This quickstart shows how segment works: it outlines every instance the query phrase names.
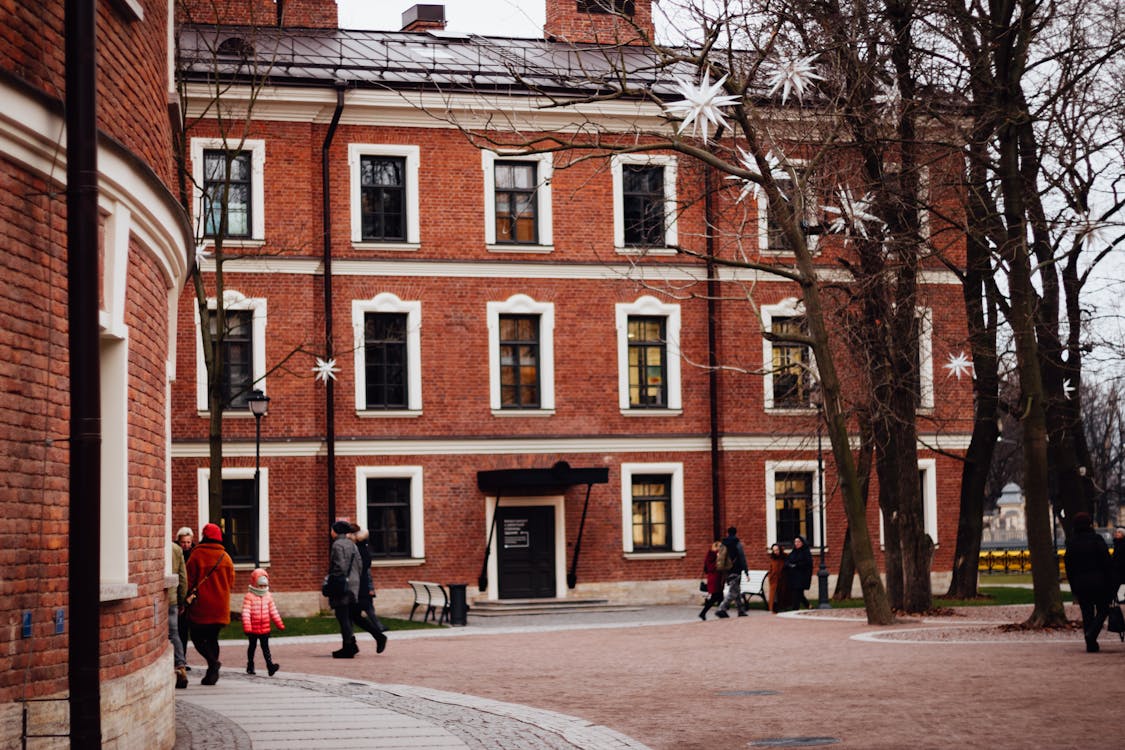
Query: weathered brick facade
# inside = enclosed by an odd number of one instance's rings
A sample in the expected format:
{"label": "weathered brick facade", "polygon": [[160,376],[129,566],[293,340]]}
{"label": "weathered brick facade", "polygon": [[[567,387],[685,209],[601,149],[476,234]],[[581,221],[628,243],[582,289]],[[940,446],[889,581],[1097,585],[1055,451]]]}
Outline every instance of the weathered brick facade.
{"label": "weathered brick facade", "polygon": [[[122,3],[97,3],[101,332],[103,402],[102,505],[116,521],[102,526],[100,661],[103,742],[108,746],[170,747],[174,741],[171,653],[167,638],[168,399],[173,333],[170,307],[186,275],[190,232],[185,213],[176,201],[169,99],[169,2],[142,0],[140,19]],[[69,529],[68,486],[69,383],[73,376],[68,350],[66,168],[63,3],[15,2],[0,6],[0,204],[0,268],[6,281],[0,293],[0,360],[5,386],[0,397],[0,452],[7,458],[0,486],[0,615],[4,623],[0,661],[0,747],[21,747],[21,712],[28,706],[29,734],[67,731],[68,636],[71,631],[68,534],[98,533],[96,529]],[[28,747],[69,746],[30,739]],[[30,617],[30,635],[22,633],[25,618]]]}
{"label": "weathered brick facade", "polygon": [[[555,542],[564,549],[552,569],[557,579],[570,570],[582,528],[575,589],[556,586],[554,595],[688,601],[714,526],[737,525],[754,567],[762,567],[773,535],[770,477],[781,471],[816,471],[816,411],[767,407],[760,310],[798,297],[797,287],[775,276],[722,272],[714,323],[719,371],[713,395],[708,369],[708,311],[703,264],[673,253],[639,256],[616,247],[614,174],[610,159],[576,161],[564,153],[552,157],[550,241],[529,247],[488,242],[488,182],[480,150],[436,110],[427,115],[379,86],[350,86],[328,151],[333,335],[330,353],[326,347],[321,156],[336,102],[334,81],[309,79],[296,86],[277,85],[247,124],[245,137],[261,145],[263,235],[225,249],[245,257],[225,265],[225,287],[248,300],[265,300],[264,380],[257,383],[272,399],[262,423],[262,504],[258,534],[267,541],[272,587],[283,608],[306,612],[323,605],[318,593],[327,551],[329,444],[334,455],[335,515],[353,518],[366,512],[364,483],[372,477],[408,475],[425,489],[410,512],[412,553],[376,561],[375,578],[383,610],[408,609],[407,579],[469,584],[470,597],[500,598],[495,537],[487,590],[475,587],[489,541],[493,499],[477,488],[478,471],[550,467],[557,462],[608,469],[608,484],[593,486],[584,522],[585,486],[573,486],[540,498],[528,491],[508,502],[554,507]],[[418,336],[421,406],[381,412],[357,403],[355,309],[372,309],[380,297],[420,305]],[[554,405],[547,410],[498,409],[489,395],[496,365],[490,344],[489,307],[522,296],[552,315]],[[955,278],[934,264],[918,299],[929,321],[927,369],[933,396],[919,425],[928,442],[955,454],[964,449],[971,426],[971,385],[945,375],[940,363],[965,347],[963,308]],[[177,306],[177,380],[173,387],[173,523],[198,529],[204,518],[207,420],[197,392],[199,336],[195,296],[188,290]],[[621,408],[618,306],[645,306],[647,296],[679,315],[680,404],[666,409]],[[417,149],[417,236],[398,242],[352,241],[352,163],[364,149]],[[632,551],[628,476],[651,473],[683,481],[672,500],[671,541],[663,551]],[[939,574],[951,570],[961,469],[956,459],[927,449],[920,452],[937,544],[933,567]],[[675,159],[678,244],[698,252],[704,251],[704,172],[681,155]],[[254,420],[234,411],[224,422],[224,471],[244,480],[254,468]],[[829,568],[837,567],[846,523],[825,439],[825,527]],[[717,215],[743,218],[755,234],[719,234],[718,251],[729,255],[736,241],[758,243],[754,202],[736,203],[737,186],[717,194]],[[559,37],[605,20],[577,15],[575,2],[548,2],[547,31]],[[336,359],[334,431],[328,434],[326,386],[313,378],[314,356]],[[940,192],[957,160],[935,161],[930,179],[946,209],[956,214],[956,196]],[[839,239],[823,238],[820,259],[825,275],[836,267]],[[400,47],[436,43],[425,32],[382,35]],[[215,124],[204,120],[187,135],[189,139],[216,139]],[[936,225],[949,254],[956,258],[960,240]],[[638,22],[651,25],[650,3],[637,2]],[[857,377],[839,340],[843,375]],[[878,513],[872,501],[869,520],[878,540]],[[238,565],[241,590],[253,561]],[[213,261],[205,264],[207,288],[213,289]],[[207,102],[202,87],[196,87],[195,108]]]}

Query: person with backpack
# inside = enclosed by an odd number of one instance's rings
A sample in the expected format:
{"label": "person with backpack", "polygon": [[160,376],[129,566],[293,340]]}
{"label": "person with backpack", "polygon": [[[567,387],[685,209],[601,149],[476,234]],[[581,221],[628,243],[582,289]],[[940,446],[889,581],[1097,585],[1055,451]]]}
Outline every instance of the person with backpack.
{"label": "person with backpack", "polygon": [[[747,566],[744,548],[737,535],[737,528],[732,526],[727,531],[727,535],[722,541],[729,567],[725,574],[728,587],[726,595],[716,613],[718,618],[729,618],[727,611],[733,602],[736,606],[739,617],[747,616],[746,607],[741,595],[741,577]],[[720,551],[718,560],[722,561],[722,551]]]}
{"label": "person with backpack", "polygon": [[[726,571],[729,570],[729,559],[726,553],[726,549],[721,541],[714,541],[705,557],[703,568],[707,597],[699,616],[701,620],[706,620],[706,614],[711,608],[720,604],[723,598],[723,590]],[[718,565],[720,550],[726,570],[720,572]]]}

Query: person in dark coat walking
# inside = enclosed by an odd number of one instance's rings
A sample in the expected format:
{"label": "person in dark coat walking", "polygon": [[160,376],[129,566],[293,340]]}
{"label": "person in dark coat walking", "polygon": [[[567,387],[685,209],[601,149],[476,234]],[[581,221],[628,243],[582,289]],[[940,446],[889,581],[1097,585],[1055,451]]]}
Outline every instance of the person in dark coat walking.
{"label": "person in dark coat walking", "polygon": [[332,658],[353,658],[359,651],[353,631],[351,609],[358,601],[361,576],[361,557],[356,545],[348,536],[351,530],[349,521],[338,520],[331,526],[331,535],[333,539],[330,550],[329,579],[343,579],[344,583],[341,590],[329,594],[329,605],[333,610],[339,624],[343,643],[341,648],[332,652]]}
{"label": "person in dark coat walking", "polygon": [[739,617],[747,616],[747,609],[741,594],[741,577],[747,566],[744,547],[737,535],[737,528],[732,526],[727,529],[727,536],[721,541],[726,548],[731,567],[726,576],[727,592],[715,615],[720,618],[729,618],[727,611],[732,603],[736,606]]}
{"label": "person in dark coat walking", "polygon": [[1064,564],[1071,591],[1078,602],[1081,611],[1087,652],[1099,652],[1097,638],[1108,615],[1108,606],[1116,591],[1116,576],[1106,541],[1093,529],[1092,518],[1087,512],[1075,514],[1072,532],[1067,542]]}
{"label": "person in dark coat walking", "polygon": [[1119,587],[1125,586],[1125,527],[1117,527],[1114,532],[1113,562],[1116,572],[1116,585],[1118,588],[1116,592],[1116,597],[1119,602],[1122,598],[1122,594]]}
{"label": "person in dark coat walking", "polygon": [[794,546],[793,551],[789,553],[785,563],[786,582],[790,592],[790,599],[793,609],[809,608],[810,604],[804,592],[810,588],[812,575],[813,561],[811,553],[803,537],[799,536],[794,539]]}
{"label": "person in dark coat walking", "polygon": [[384,633],[385,629],[374,610],[375,591],[371,574],[371,556],[368,543],[369,532],[352,523],[349,536],[355,544],[360,554],[361,560],[360,583],[357,602],[351,607],[351,618],[353,623],[372,635],[376,641],[378,654],[385,650],[388,638]]}
{"label": "person in dark coat walking", "polygon": [[714,541],[705,557],[703,568],[704,577],[706,582],[706,592],[708,596],[699,615],[701,620],[706,620],[706,614],[713,607],[721,603],[723,596],[724,575],[717,569],[717,552],[722,545],[722,541]]}

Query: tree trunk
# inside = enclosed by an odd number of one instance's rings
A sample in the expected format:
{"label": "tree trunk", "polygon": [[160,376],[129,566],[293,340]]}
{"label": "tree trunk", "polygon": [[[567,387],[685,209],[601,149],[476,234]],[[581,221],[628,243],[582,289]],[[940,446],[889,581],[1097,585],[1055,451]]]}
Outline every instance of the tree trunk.
{"label": "tree trunk", "polygon": [[[857,466],[858,481],[865,511],[868,505],[870,484],[870,475],[873,458],[873,439],[869,417],[859,415],[858,420],[860,435],[860,450]],[[851,545],[851,531],[850,524],[845,531],[840,565],[835,588],[832,598],[835,601],[842,601],[851,598],[856,570]]]}

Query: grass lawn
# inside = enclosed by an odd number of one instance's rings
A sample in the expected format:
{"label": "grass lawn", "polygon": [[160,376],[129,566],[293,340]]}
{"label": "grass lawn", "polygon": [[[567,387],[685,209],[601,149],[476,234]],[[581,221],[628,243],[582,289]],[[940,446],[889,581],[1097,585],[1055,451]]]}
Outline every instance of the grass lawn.
{"label": "grass lawn", "polygon": [[[311,635],[339,634],[339,626],[335,617],[329,613],[311,617],[289,617],[282,614],[286,626],[285,630],[274,629],[271,634],[271,638]],[[431,629],[439,627],[431,622],[423,623],[419,621],[413,621],[387,617],[379,617],[380,621],[384,624],[388,631],[424,629]],[[232,627],[237,627],[241,632],[241,620],[237,617],[232,617]]]}

